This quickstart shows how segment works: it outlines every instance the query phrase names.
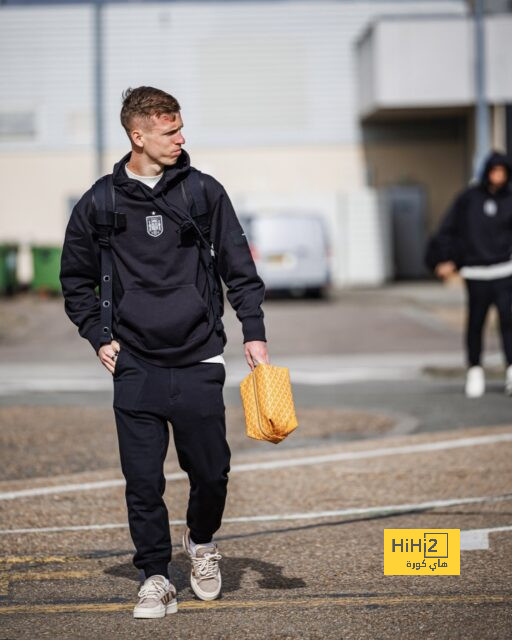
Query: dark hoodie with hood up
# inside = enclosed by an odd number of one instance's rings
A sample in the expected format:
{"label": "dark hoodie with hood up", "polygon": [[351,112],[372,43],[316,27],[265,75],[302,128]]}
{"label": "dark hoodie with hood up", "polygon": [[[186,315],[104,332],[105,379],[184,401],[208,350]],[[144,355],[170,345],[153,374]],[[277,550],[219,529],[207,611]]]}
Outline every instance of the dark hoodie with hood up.
{"label": "dark hoodie with hood up", "polygon": [[[512,176],[512,166],[507,156],[493,151],[486,160],[480,182],[466,189],[458,195],[446,214],[437,232],[429,243],[426,255],[426,263],[433,270],[440,262],[453,261],[459,269],[464,266],[486,266],[506,262],[512,259],[512,190],[510,184]],[[507,183],[498,191],[492,192],[489,188],[489,173],[492,167],[504,166],[508,175]]]}
{"label": "dark hoodie with hood up", "polygon": [[[117,211],[126,214],[126,229],[116,231],[110,236],[114,268],[113,281],[113,336],[124,348],[148,362],[163,366],[186,366],[222,353],[227,338],[213,314],[206,268],[196,243],[184,242],[180,229],[180,220],[169,216],[169,211],[157,202],[161,198],[176,210],[188,211],[180,184],[191,170],[188,154],[183,149],[177,164],[164,170],[164,175],[153,189],[128,177],[125,170],[130,153],[115,165],[113,173]],[[244,342],[266,339],[261,307],[264,297],[264,285],[257,273],[245,236],[225,190],[213,177],[201,173],[210,212],[211,239],[215,252],[216,270],[226,285],[228,299],[242,324]],[[66,230],[62,256],[60,277],[68,316],[78,327],[80,335],[88,339],[96,352],[105,341],[101,335],[100,303],[95,290],[100,282],[100,254],[97,229],[94,224],[90,188],[74,208]],[[220,285],[216,293],[222,298]]]}

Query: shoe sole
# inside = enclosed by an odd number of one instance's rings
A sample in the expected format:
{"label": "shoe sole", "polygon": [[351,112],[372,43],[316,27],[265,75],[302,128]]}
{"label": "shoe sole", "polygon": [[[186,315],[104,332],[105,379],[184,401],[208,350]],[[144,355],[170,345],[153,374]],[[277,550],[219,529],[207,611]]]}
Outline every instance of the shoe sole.
{"label": "shoe sole", "polygon": [[172,601],[166,605],[166,615],[173,614],[178,612],[178,605],[177,600]]}
{"label": "shoe sole", "polygon": [[465,396],[468,398],[479,398],[485,395],[486,389],[485,385],[475,390],[476,389],[466,388],[464,390]]}
{"label": "shoe sole", "polygon": [[479,398],[484,396],[485,395],[485,391],[483,391],[479,393],[470,392],[472,393],[465,392],[466,399],[467,398]]}
{"label": "shoe sole", "polygon": [[157,611],[149,609],[145,611],[143,610],[138,611],[134,611],[133,616],[134,618],[143,619],[154,619],[163,618],[167,615],[177,613],[178,609],[177,600],[175,599],[168,603],[165,607]]}

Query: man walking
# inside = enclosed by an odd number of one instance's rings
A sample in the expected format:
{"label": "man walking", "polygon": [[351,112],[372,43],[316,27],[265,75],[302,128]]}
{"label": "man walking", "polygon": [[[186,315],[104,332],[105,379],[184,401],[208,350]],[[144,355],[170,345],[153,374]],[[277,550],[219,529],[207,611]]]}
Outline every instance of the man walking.
{"label": "man walking", "polygon": [[448,279],[458,271],[466,283],[468,306],[466,333],[466,343],[468,368],[466,378],[465,392],[467,397],[473,398],[482,396],[485,391],[484,371],[481,365],[482,337],[486,316],[491,305],[495,305],[499,316],[502,344],[506,366],[505,392],[512,396],[512,190],[510,186],[512,171],[509,159],[501,153],[492,152],[487,159],[480,183],[470,187],[458,195],[446,215],[438,231],[429,244],[426,261],[439,278]]}
{"label": "man walking", "polygon": [[[120,120],[130,139],[131,151],[115,165],[110,183],[113,209],[108,217],[90,188],[74,208],[66,232],[61,263],[61,280],[67,314],[94,349],[103,365],[114,375],[114,408],[122,469],[126,480],[126,498],[130,531],[135,548],[134,565],[144,571],[145,578],[133,616],[140,618],[155,618],[176,611],[176,590],[169,580],[168,567],[172,555],[168,513],[163,498],[165,483],[163,468],[169,441],[168,420],[171,424],[180,467],[189,475],[190,491],[183,545],[191,560],[191,587],[200,599],[213,601],[221,592],[220,554],[212,535],[219,529],[226,499],[230,454],[226,439],[223,388],[225,377],[223,350],[226,340],[221,320],[223,305],[220,277],[227,286],[227,297],[242,324],[245,357],[251,370],[256,363],[268,363],[263,314],[264,285],[257,274],[247,241],[225,190],[213,177],[192,170],[184,145],[180,104],[171,95],[151,87],[141,87],[124,92]],[[99,300],[94,290],[99,285],[112,288],[111,299]],[[101,258],[106,252],[112,261],[112,275],[105,272]],[[105,309],[112,312],[111,328],[103,322]],[[110,220],[110,233],[105,235],[105,223]]]}

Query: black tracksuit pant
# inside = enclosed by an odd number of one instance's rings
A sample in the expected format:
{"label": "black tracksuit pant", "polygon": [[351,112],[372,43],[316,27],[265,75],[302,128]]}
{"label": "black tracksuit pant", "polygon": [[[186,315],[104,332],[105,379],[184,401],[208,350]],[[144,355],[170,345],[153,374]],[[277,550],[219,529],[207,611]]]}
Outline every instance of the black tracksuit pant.
{"label": "black tracksuit pant", "polygon": [[186,519],[195,543],[208,543],[220,525],[226,497],[230,457],[230,450],[226,440],[225,413],[222,390],[225,379],[225,369],[221,363],[200,363],[184,367],[164,367],[147,364],[121,347],[114,372],[114,405],[122,470],[126,480],[126,498],[130,531],[136,550],[133,560],[135,567],[144,570],[146,577],[157,573],[168,577],[167,566],[171,559],[171,544],[168,513],[163,498],[166,483],[163,468],[169,442],[168,420],[171,424],[180,467],[188,474],[190,484],[189,502]]}
{"label": "black tracksuit pant", "polygon": [[506,277],[492,280],[466,280],[466,284],[468,296],[468,311],[466,331],[466,343],[469,366],[476,366],[481,364],[482,337],[486,316],[491,305],[495,305],[498,312],[503,350],[507,366],[512,364],[512,277]]}

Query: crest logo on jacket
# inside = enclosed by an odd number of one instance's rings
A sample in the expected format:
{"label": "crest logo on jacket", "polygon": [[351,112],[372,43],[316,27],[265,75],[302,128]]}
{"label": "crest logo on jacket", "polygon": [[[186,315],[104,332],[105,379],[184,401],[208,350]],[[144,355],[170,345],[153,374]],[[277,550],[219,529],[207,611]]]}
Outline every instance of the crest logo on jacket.
{"label": "crest logo on jacket", "polygon": [[484,211],[486,215],[491,217],[497,214],[497,206],[496,202],[492,199],[487,199],[484,203]]}
{"label": "crest logo on jacket", "polygon": [[162,215],[158,215],[154,213],[150,216],[146,216],[146,226],[147,232],[150,236],[155,237],[160,236],[163,232],[163,222]]}

